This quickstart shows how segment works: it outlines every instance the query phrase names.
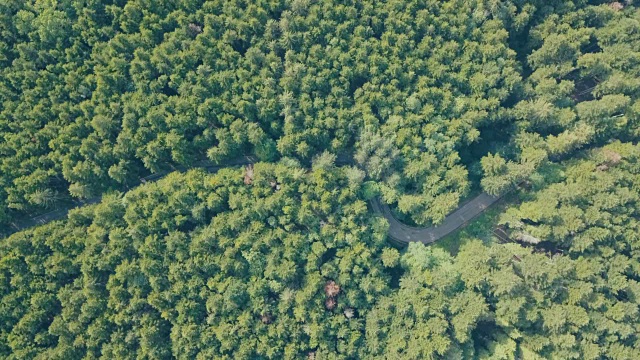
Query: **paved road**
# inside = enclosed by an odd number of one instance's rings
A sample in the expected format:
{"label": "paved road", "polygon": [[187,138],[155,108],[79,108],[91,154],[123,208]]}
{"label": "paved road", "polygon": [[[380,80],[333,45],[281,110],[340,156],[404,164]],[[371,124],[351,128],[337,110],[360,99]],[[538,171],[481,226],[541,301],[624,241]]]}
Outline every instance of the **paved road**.
{"label": "paved road", "polygon": [[466,225],[472,219],[477,216],[499,200],[500,197],[493,196],[486,193],[482,193],[468,202],[446,217],[442,223],[437,226],[425,228],[412,227],[401,223],[393,217],[391,211],[387,205],[380,202],[377,198],[371,201],[374,211],[385,217],[389,223],[389,231],[388,236],[403,243],[416,242],[421,242],[427,244],[432,243],[451,233],[461,227]]}
{"label": "paved road", "polygon": [[[440,225],[428,228],[422,228],[412,227],[401,223],[394,218],[388,206],[377,199],[372,200],[371,204],[374,211],[386,218],[389,223],[389,236],[397,241],[405,243],[413,242],[432,243],[449,234],[462,226],[499,200],[497,197],[482,193],[459,208],[454,212],[446,217]],[[83,201],[77,201],[62,208],[30,218],[25,218],[14,223],[10,233],[65,218],[71,209],[100,202],[101,197],[96,197]],[[222,164],[216,164],[209,161],[198,162],[195,167],[202,168],[211,173],[216,172],[225,167],[246,165],[255,162],[255,159],[249,156],[243,156],[226,162]],[[164,172],[151,175],[140,180],[144,182],[156,181],[166,176],[170,172]],[[348,164],[352,162],[348,156],[338,156],[336,163],[340,165]],[[189,169],[181,167],[174,170],[185,171]]]}

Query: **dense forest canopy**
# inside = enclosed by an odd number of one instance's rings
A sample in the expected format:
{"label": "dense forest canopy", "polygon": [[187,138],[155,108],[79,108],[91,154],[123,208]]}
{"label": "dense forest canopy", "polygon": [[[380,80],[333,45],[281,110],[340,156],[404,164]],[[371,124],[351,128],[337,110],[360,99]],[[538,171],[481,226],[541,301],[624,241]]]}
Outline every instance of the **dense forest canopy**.
{"label": "dense forest canopy", "polygon": [[[66,218],[0,238],[0,357],[12,359],[52,358],[343,359],[640,359],[640,12],[631,1],[449,0],[334,1],[324,0],[183,0],[179,1],[115,0],[5,0],[0,5],[0,234],[9,233],[22,220],[89,200],[98,204],[73,209]],[[395,215],[411,225],[435,226],[462,203],[481,191],[497,196],[510,193],[507,203],[472,236],[460,236],[452,250],[418,244],[396,249],[387,238],[387,223],[366,204],[374,197],[390,205]],[[214,175],[200,170],[169,172],[199,167],[206,162],[224,168]],[[245,154],[257,162],[247,167],[228,166]],[[159,182],[139,185],[145,177],[171,173]]]}
{"label": "dense forest canopy", "polygon": [[9,223],[14,217],[41,211],[71,198],[91,198],[111,189],[122,189],[137,183],[140,176],[206,158],[220,162],[249,152],[266,161],[290,156],[306,162],[326,150],[336,154],[354,152],[356,161],[381,187],[383,198],[419,224],[438,223],[470,190],[469,173],[484,174],[483,186],[496,194],[527,176],[545,157],[565,153],[595,140],[613,136],[637,136],[634,60],[637,49],[638,16],[635,10],[567,3],[556,8],[536,2],[432,1],[333,4],[329,1],[186,1],[152,4],[145,1],[7,1],[2,4],[0,56],[0,132],[2,220]]}
{"label": "dense forest canopy", "polygon": [[[400,289],[380,299],[367,317],[367,344],[374,357],[420,359],[437,357],[491,359],[635,359],[640,357],[640,167],[640,146],[619,142],[592,151],[586,157],[543,168],[531,178],[531,191],[521,194],[523,203],[505,210],[499,221],[507,227],[515,243],[486,246],[477,241],[464,244],[455,258],[440,249],[428,248],[420,244],[411,244],[400,262],[407,271],[400,281]],[[414,346],[412,340],[428,345]]]}
{"label": "dense forest canopy", "polygon": [[291,159],[275,164],[259,163],[250,169],[228,169],[211,176],[199,171],[173,175],[126,193],[108,195],[100,204],[73,210],[68,219],[14,234],[0,243],[0,273],[1,303],[0,354],[9,358],[128,358],[139,357],[162,358],[326,358],[575,359],[636,359],[640,354],[640,250],[638,203],[640,196],[640,145],[616,143],[593,150],[583,158],[540,169],[522,195],[524,202],[505,210],[500,221],[508,228],[515,242],[507,244],[468,241],[454,256],[441,249],[412,243],[402,254],[385,241],[386,221],[367,210],[368,185],[361,170],[354,167],[334,167],[332,159],[318,158],[310,171]]}
{"label": "dense forest canopy", "polygon": [[[242,170],[225,170],[215,175],[194,172],[172,175],[157,183],[146,185],[124,195],[116,194],[106,197],[100,205],[75,210],[66,222],[56,222],[14,235],[0,244],[1,323],[0,332],[0,355],[14,359],[40,358],[177,358],[273,359],[296,358],[307,351],[355,357],[364,344],[364,315],[378,296],[389,292],[389,278],[379,260],[385,246],[385,225],[383,219],[371,217],[359,196],[363,186],[348,176],[355,169],[318,167],[310,173],[290,162],[285,165],[256,164],[252,185],[244,184]],[[280,183],[279,191],[270,182]]]}

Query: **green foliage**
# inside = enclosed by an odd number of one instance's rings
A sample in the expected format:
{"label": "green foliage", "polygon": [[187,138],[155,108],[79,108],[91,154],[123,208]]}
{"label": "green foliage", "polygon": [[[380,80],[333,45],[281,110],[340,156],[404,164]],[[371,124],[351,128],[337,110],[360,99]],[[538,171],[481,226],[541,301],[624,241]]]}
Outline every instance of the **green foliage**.
{"label": "green foliage", "polygon": [[458,151],[483,140],[482,132],[497,126],[509,129],[506,147],[490,150],[507,160],[508,173],[498,176],[487,172],[483,183],[488,192],[499,193],[530,175],[542,156],[525,164],[527,147],[518,146],[516,139],[524,133],[540,134],[542,141],[535,151],[545,151],[554,158],[601,139],[637,137],[640,121],[635,62],[637,40],[634,35],[639,25],[636,9],[617,11],[610,6],[571,2],[549,5],[544,2],[442,1],[337,4],[328,0],[309,2],[184,1],[149,7],[145,1],[90,1],[82,4],[69,0],[45,2],[10,1],[3,4],[0,83],[0,203],[7,220],[53,207],[70,197],[87,198],[135,184],[141,176],[182,165],[188,167],[205,158],[218,162],[249,153],[266,162],[289,156],[305,163],[326,151],[337,155],[351,151],[360,167],[379,184],[383,199],[420,225],[439,223],[470,190],[468,172],[486,152],[463,160]]}
{"label": "green foliage", "polygon": [[[21,232],[0,241],[0,357],[11,359],[146,358],[249,359],[640,359],[640,146],[640,11],[629,2],[515,0],[340,2],[325,0],[194,0],[150,2],[145,0],[0,1],[0,234],[19,219],[85,199],[100,203],[71,211],[67,219]],[[488,212],[464,231],[433,247],[412,244],[402,252],[387,246],[385,220],[372,216],[366,202],[377,197],[394,207],[393,211],[417,225],[438,225],[478,184],[489,194],[501,195],[521,185],[520,202],[499,215],[511,244],[489,244],[499,209]],[[246,170],[227,168],[214,175],[194,170],[124,192],[148,175],[195,167],[207,159],[222,166],[245,154],[263,161]]]}
{"label": "green foliage", "polygon": [[582,304],[586,312],[575,313],[564,307],[551,308],[542,314],[545,326],[555,331],[564,328],[577,315],[587,326],[582,337],[590,336],[592,344],[582,350],[583,358],[599,358],[601,353],[612,359],[637,357],[640,352],[638,345],[638,312],[640,287],[638,281],[640,274],[639,250],[640,216],[637,209],[640,198],[640,169],[638,165],[640,150],[638,145],[617,142],[591,151],[586,159],[571,161],[561,169],[561,178],[549,178],[548,183],[535,184],[539,188],[528,201],[510,209],[502,216],[502,222],[508,226],[514,238],[523,240],[531,238],[546,242],[546,246],[563,252],[573,261],[577,278],[569,287],[566,301],[570,304]]}
{"label": "green foliage", "polygon": [[[542,168],[545,178],[531,177],[531,195],[521,195],[530,199],[503,212],[501,222],[506,228],[503,238],[508,236],[523,243],[483,245],[480,241],[465,241],[454,258],[440,249],[412,243],[401,259],[406,274],[400,279],[400,289],[381,298],[367,316],[366,337],[368,348],[374,358],[396,358],[419,359],[428,358],[525,359],[633,359],[640,356],[640,301],[640,267],[638,249],[640,185],[640,145],[616,142],[591,151],[586,158],[569,161],[561,166]],[[498,157],[488,156],[484,168],[497,174],[506,171],[507,163]]]}
{"label": "green foliage", "polygon": [[640,157],[640,146],[617,142],[592,151],[587,159],[571,161],[562,170],[562,177],[548,184],[540,184],[544,187],[536,192],[533,198],[524,202],[517,208],[510,209],[504,214],[502,222],[514,230],[526,233],[553,243],[576,254],[597,252],[601,256],[607,257],[615,253],[621,253],[633,258],[639,255],[635,253],[639,239],[633,233],[638,231],[638,204],[640,197],[638,190],[640,183],[640,169],[637,164]]}
{"label": "green foliage", "polygon": [[144,174],[166,170],[177,165],[189,166],[206,157],[218,163],[249,152],[265,162],[288,156],[307,162],[325,150],[337,155],[355,147],[361,165],[372,179],[385,182],[387,202],[403,202],[401,208],[421,224],[440,221],[468,191],[467,173],[455,149],[478,140],[478,126],[501,118],[501,104],[520,80],[513,50],[509,49],[503,21],[490,15],[504,12],[481,1],[450,2],[443,8],[441,1],[338,4],[331,1],[256,2],[218,1],[172,2],[152,7],[140,0],[78,2],[69,0],[48,2],[10,1],[2,6],[1,27],[3,34],[0,80],[0,178],[0,203],[10,209],[13,217],[55,205],[43,200],[41,194],[57,191],[62,201],[69,197],[86,198],[134,184]]}
{"label": "green foliage", "polygon": [[385,248],[382,253],[381,258],[382,262],[385,267],[394,267],[398,264],[400,256],[399,252],[396,249],[392,248]]}
{"label": "green foliage", "polygon": [[368,348],[374,358],[433,359],[443,357],[462,358],[463,354],[471,355],[472,348],[464,344],[469,340],[470,330],[480,321],[488,315],[488,309],[482,298],[470,291],[461,290],[463,284],[457,271],[453,266],[451,257],[442,250],[427,248],[421,244],[411,243],[407,253],[403,258],[403,262],[410,272],[402,278],[399,291],[388,297],[383,297],[372,311],[367,315],[366,330]]}
{"label": "green foliage", "polygon": [[626,281],[627,285],[619,288],[600,273],[602,267],[587,259],[534,253],[516,244],[486,246],[477,240],[463,245],[458,255],[454,258],[439,249],[412,243],[401,261],[408,271],[400,282],[400,290],[382,298],[367,316],[366,330],[367,344],[374,358],[433,359],[441,357],[459,359],[513,359],[522,358],[595,359],[599,358],[632,359],[640,355],[638,344],[638,325],[640,321],[637,298],[638,287],[631,274],[619,275],[617,281]]}
{"label": "green foliage", "polygon": [[[397,262],[398,254],[384,247],[384,227],[379,220],[368,215],[365,204],[358,198],[359,186],[349,186],[345,168],[327,169],[320,167],[305,175],[304,169],[283,165],[255,164],[253,184],[245,186],[241,170],[224,170],[213,176],[193,171],[186,174],[173,174],[156,183],[146,185],[126,194],[109,195],[98,205],[74,210],[67,219],[13,235],[0,244],[1,357],[10,359],[106,357],[111,358],[217,358],[222,359],[299,358],[312,351],[321,356],[355,358],[364,348],[364,319],[359,315],[348,319],[343,313],[347,309],[356,314],[365,314],[379,296],[389,291],[380,256]],[[324,284],[333,279],[340,287],[336,309],[326,310]],[[278,191],[271,184],[272,180],[282,185]]]}
{"label": "green foliage", "polygon": [[527,51],[526,66],[532,71],[524,82],[519,101],[509,111],[518,130],[509,144],[501,151],[508,160],[509,168],[498,175],[493,168],[487,166],[491,159],[483,160],[484,177],[482,181],[483,189],[494,194],[502,193],[514,183],[529,177],[537,167],[546,161],[543,155],[536,156],[540,161],[524,164],[525,153],[531,147],[518,144],[518,138],[525,134],[535,134],[541,139],[535,147],[538,152],[545,151],[551,160],[565,157],[581,147],[614,139],[630,140],[639,138],[640,124],[636,109],[638,82],[637,66],[633,65],[640,49],[640,39],[634,34],[640,27],[640,11],[631,7],[622,11],[616,6],[624,6],[619,2],[610,5],[590,6],[562,9],[556,13],[537,19],[532,25],[526,42],[520,45]]}

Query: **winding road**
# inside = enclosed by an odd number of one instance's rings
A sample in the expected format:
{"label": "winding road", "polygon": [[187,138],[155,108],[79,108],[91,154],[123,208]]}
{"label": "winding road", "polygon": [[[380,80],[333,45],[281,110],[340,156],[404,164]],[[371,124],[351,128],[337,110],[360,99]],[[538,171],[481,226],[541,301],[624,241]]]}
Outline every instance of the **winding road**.
{"label": "winding road", "polygon": [[482,193],[458,208],[452,213],[447,216],[442,223],[436,226],[425,228],[414,227],[403,224],[396,219],[387,205],[380,202],[378,197],[370,202],[374,211],[386,218],[389,223],[389,229],[388,236],[395,240],[403,243],[420,242],[427,244],[432,243],[446,236],[459,228],[464,226],[471,220],[480,214],[500,199],[500,197],[493,196],[486,193]]}
{"label": "winding road", "polygon": [[[498,201],[500,197],[493,196],[486,193],[482,193],[461,206],[446,217],[442,223],[436,226],[425,228],[414,227],[403,224],[393,217],[391,210],[377,198],[370,201],[371,206],[374,211],[387,219],[389,226],[388,236],[394,240],[402,243],[419,242],[426,244],[433,243],[463,226]],[[30,218],[25,218],[15,222],[9,234],[35,226],[42,225],[52,221],[65,218],[70,210],[79,207],[97,203],[101,200],[100,196],[83,201],[76,201],[62,208]],[[244,156],[228,161],[224,164],[215,164],[209,161],[201,161],[193,168],[204,168],[207,172],[214,173],[223,168],[233,166],[241,166],[254,163],[255,159],[249,156]],[[166,176],[169,172],[154,174],[141,179],[141,183],[156,181]],[[344,165],[352,162],[344,157],[339,157],[335,163]],[[189,168],[181,167],[174,170],[184,172]]]}

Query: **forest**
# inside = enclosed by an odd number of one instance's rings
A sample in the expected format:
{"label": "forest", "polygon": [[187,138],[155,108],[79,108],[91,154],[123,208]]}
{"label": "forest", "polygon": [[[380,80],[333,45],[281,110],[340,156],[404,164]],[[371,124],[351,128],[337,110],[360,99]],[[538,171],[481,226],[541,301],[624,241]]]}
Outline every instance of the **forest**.
{"label": "forest", "polygon": [[[0,5],[0,359],[587,359],[640,360],[640,13],[633,1],[447,0],[332,1],[328,0],[5,0]],[[390,206],[394,217],[411,226],[430,227],[444,223],[445,217],[483,191],[502,200],[484,216],[440,244],[399,244],[388,237],[388,222],[370,207],[372,198]],[[25,229],[20,224],[62,209],[71,209],[65,218]],[[249,156],[253,163],[238,167],[237,159]],[[215,165],[217,172],[206,172],[202,164]]]}

